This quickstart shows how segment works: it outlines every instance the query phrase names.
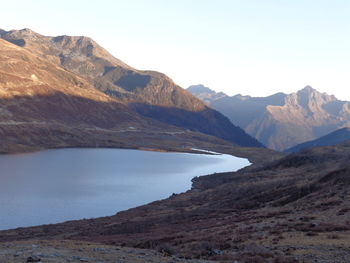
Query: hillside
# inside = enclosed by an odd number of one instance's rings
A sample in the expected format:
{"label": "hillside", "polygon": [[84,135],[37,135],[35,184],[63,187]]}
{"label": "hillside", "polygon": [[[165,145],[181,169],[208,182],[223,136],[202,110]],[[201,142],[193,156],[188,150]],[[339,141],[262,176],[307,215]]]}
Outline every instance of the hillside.
{"label": "hillside", "polygon": [[[240,95],[223,97],[212,94],[211,99],[207,98],[209,105],[229,117],[232,122],[237,124],[252,136],[256,138],[269,148],[279,150],[284,150],[302,142],[309,141],[327,134],[348,125],[350,121],[350,103],[345,101],[340,101],[334,96],[319,92],[308,86],[298,92],[287,95],[282,93],[277,93],[267,97],[260,98]],[[199,92],[190,87],[189,89],[195,96],[200,97],[204,94],[208,94],[208,91],[203,92]]]}
{"label": "hillside", "polygon": [[350,128],[346,127],[335,131],[331,133],[321,137],[315,140],[309,141],[295,146],[291,148],[286,150],[286,152],[297,152],[308,148],[325,146],[329,146],[338,144],[348,140],[350,140]]}
{"label": "hillside", "polygon": [[29,29],[2,31],[0,37],[28,50],[37,55],[74,73],[85,79],[98,90],[127,104],[130,109],[145,117],[167,124],[218,137],[240,146],[263,147],[259,142],[247,134],[240,128],[234,125],[223,115],[207,106],[201,101],[177,85],[167,76],[158,72],[137,70],[115,58],[91,39],[87,37],[64,36],[50,37],[41,35]]}
{"label": "hillside", "polygon": [[185,151],[191,151],[191,147],[234,152],[244,155],[244,150],[218,138],[176,127],[141,116],[120,99],[109,96],[98,90],[84,79],[44,58],[33,53],[29,50],[0,39],[0,132],[2,139],[0,143],[0,152],[19,152],[61,147],[110,147],[155,149]]}

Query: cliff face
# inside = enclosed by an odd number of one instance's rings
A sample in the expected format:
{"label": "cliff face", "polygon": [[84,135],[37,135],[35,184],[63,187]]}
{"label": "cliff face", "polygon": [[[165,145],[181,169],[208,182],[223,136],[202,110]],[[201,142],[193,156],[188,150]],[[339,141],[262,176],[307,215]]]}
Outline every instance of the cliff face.
{"label": "cliff face", "polygon": [[[247,96],[238,95],[230,97],[229,96],[219,97],[212,93],[210,97],[207,96],[208,103],[214,108],[229,117],[232,122],[236,123],[240,126],[248,133],[272,149],[283,150],[305,141],[309,141],[348,125],[350,121],[350,103],[339,100],[333,96],[320,92],[308,86],[298,92],[287,95],[282,93],[278,93],[268,97],[259,98]],[[208,94],[208,90],[199,92],[190,88],[188,89],[195,95],[200,97],[204,94]]]}
{"label": "cliff face", "polygon": [[90,38],[65,36],[51,37],[43,36],[28,29],[5,32],[0,33],[2,38],[26,49],[74,73],[87,80],[93,86],[107,95],[127,104],[129,108],[141,115],[161,122],[179,127],[212,135],[242,146],[262,147],[260,143],[248,135],[240,128],[234,125],[221,114],[210,108],[187,91],[178,86],[167,76],[158,72],[137,70],[115,58]]}

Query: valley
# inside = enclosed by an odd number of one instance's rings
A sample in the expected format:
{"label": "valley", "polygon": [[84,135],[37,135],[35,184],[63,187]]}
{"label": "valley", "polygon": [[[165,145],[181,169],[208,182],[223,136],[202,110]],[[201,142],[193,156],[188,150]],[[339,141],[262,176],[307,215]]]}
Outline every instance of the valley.
{"label": "valley", "polygon": [[[38,257],[49,262],[174,262],[276,263],[307,262],[339,263],[348,262],[350,238],[349,143],[350,102],[339,100],[335,96],[321,93],[309,86],[291,94],[277,93],[267,97],[229,96],[200,85],[191,86],[186,91],[163,73],[150,70],[138,70],[115,57],[88,36],[46,36],[26,28],[21,30],[0,30],[0,152],[2,196],[3,207],[7,206],[6,219],[8,223],[0,233],[0,259],[12,262],[34,262],[29,257]],[[63,216],[50,219],[51,206],[70,208],[60,212]],[[25,208],[20,216],[11,217],[12,210],[21,206]],[[117,189],[132,195],[121,205],[122,196]],[[30,223],[14,221],[36,217],[41,220]],[[237,157],[245,158],[244,163],[234,166]],[[56,199],[54,204],[41,203],[51,198]],[[220,156],[210,155],[209,151],[225,154]],[[42,178],[48,185],[39,186]],[[224,162],[219,162],[217,158],[229,158]],[[31,196],[35,202],[26,205]],[[99,203],[92,198],[100,195]],[[186,171],[181,175],[175,172],[179,170]],[[88,213],[81,216],[79,209]],[[159,181],[147,180],[148,176]],[[102,213],[92,211],[105,209]],[[175,160],[168,156],[179,156]],[[207,168],[215,163],[214,169]],[[144,160],[146,166],[139,166]]]}

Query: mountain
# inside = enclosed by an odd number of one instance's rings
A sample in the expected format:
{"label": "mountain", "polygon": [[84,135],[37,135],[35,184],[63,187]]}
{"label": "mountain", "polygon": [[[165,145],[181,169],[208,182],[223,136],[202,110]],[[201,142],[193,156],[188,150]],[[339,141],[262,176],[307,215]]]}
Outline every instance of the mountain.
{"label": "mountain", "polygon": [[[1,153],[30,151],[50,148],[71,147],[106,147],[159,149],[166,150],[189,151],[193,148],[205,148],[220,151],[234,153],[245,156],[244,150],[219,138],[177,127],[148,118],[137,113],[123,100],[106,94],[98,90],[85,79],[49,60],[32,52],[28,49],[20,47],[0,38],[0,133],[1,137],[0,148]],[[248,155],[254,159],[254,153]]]}
{"label": "mountain", "polygon": [[152,119],[165,124],[175,126],[193,131],[215,136],[241,146],[262,147],[259,142],[247,134],[240,128],[232,124],[225,116],[209,107],[204,103],[177,85],[168,77],[161,73],[153,71],[141,71],[133,68],[115,58],[91,39],[87,37],[62,36],[52,37],[41,35],[29,29],[1,31],[0,34],[3,39],[28,50],[48,61],[76,74],[87,81],[97,89],[109,96],[117,99],[125,104],[133,111],[144,117]]}
{"label": "mountain", "polygon": [[[202,85],[193,85],[195,86],[190,86],[187,90],[197,97],[203,99],[211,106],[230,118],[230,120],[237,124],[239,126],[245,129],[251,122],[257,118],[262,115],[267,105],[283,105],[284,99],[286,95],[282,93],[278,93],[274,95],[267,97],[258,97],[244,96],[240,94],[233,96],[229,96],[221,92],[217,93],[214,91]],[[206,96],[206,94],[210,94],[210,96]]]}
{"label": "mountain", "polygon": [[222,92],[220,92],[218,93],[203,85],[199,84],[200,85],[194,85],[190,86],[187,90],[192,94],[205,102],[209,105],[214,101],[219,100],[219,99],[228,97],[229,96]]}
{"label": "mountain", "polygon": [[299,144],[291,148],[286,150],[286,152],[297,152],[308,148],[326,146],[335,145],[341,143],[345,141],[350,140],[350,130],[349,126],[344,128],[340,129],[319,138],[315,140],[310,141]]}
{"label": "mountain", "polygon": [[[240,126],[248,133],[259,140],[269,148],[279,150],[284,150],[300,143],[314,139],[350,124],[350,103],[345,101],[340,101],[334,96],[319,92],[307,85],[305,88],[297,92],[288,95],[279,93],[266,97],[259,98],[239,95],[222,97],[218,99],[210,100],[209,105],[229,117],[230,120]],[[200,98],[201,95],[194,92],[193,94]],[[213,94],[211,98],[216,98]],[[193,90],[189,87],[189,91]]]}
{"label": "mountain", "polygon": [[[152,127],[150,122],[140,117],[131,110],[121,101],[110,97],[96,89],[84,79],[34,54],[28,50],[17,46],[4,40],[0,39],[0,131],[2,139],[0,145],[1,152],[21,151],[27,149],[34,149],[80,145],[85,146],[108,145],[125,147],[126,136],[120,131],[127,130],[132,126],[136,134]],[[117,134],[121,138],[114,138]]]}

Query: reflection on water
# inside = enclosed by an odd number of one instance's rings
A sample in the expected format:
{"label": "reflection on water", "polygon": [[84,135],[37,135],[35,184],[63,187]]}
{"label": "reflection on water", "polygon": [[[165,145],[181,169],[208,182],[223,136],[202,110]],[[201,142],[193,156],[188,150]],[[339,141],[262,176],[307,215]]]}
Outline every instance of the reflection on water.
{"label": "reflection on water", "polygon": [[196,176],[219,172],[236,170],[249,164],[248,160],[226,155],[210,155],[179,153],[164,153],[133,150],[111,149],[60,149],[27,154],[5,155],[0,156],[0,229],[4,229],[42,224],[62,222],[68,220],[112,215],[119,211],[165,198],[174,193],[183,192],[191,188],[191,179]]}

